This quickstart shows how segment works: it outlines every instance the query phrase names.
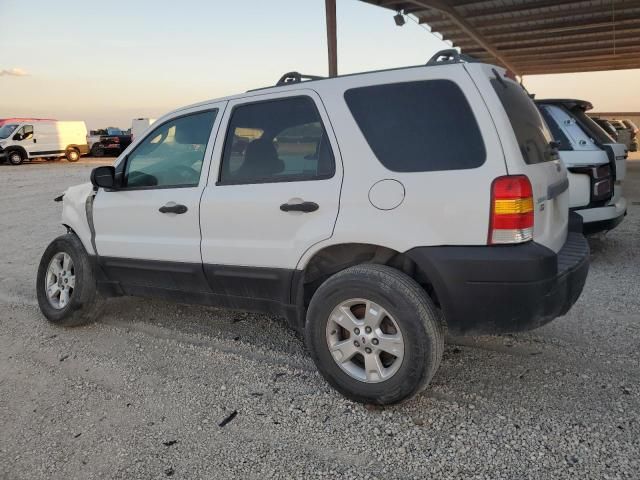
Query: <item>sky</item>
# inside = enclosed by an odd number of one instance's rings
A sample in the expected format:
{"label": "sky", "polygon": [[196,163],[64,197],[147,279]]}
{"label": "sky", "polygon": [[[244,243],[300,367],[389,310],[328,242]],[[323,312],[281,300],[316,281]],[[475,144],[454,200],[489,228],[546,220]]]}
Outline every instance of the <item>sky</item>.
{"label": "sky", "polygon": [[[90,128],[113,126],[129,128],[134,117],[157,117],[180,106],[274,84],[283,73],[294,70],[310,74],[327,75],[327,66],[324,0],[243,0],[239,2],[224,0],[133,0],[129,2],[91,2],[75,0],[0,0],[0,117],[35,116],[68,120],[84,120]],[[392,20],[393,12],[354,0],[337,0],[338,58],[339,74],[425,63],[436,50],[450,47],[424,28],[411,21],[398,28]],[[640,111],[640,69],[611,72],[528,76],[524,78],[525,86],[539,97],[575,97],[591,100],[598,111]]]}

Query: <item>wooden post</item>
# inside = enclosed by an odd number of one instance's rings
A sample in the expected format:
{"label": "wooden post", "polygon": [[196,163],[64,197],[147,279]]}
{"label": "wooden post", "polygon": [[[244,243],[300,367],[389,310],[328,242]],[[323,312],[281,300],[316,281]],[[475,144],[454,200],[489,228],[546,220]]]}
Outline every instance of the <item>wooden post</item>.
{"label": "wooden post", "polygon": [[327,41],[328,43],[328,56],[329,76],[333,77],[337,76],[337,38],[336,15],[336,0],[325,0],[326,14]]}

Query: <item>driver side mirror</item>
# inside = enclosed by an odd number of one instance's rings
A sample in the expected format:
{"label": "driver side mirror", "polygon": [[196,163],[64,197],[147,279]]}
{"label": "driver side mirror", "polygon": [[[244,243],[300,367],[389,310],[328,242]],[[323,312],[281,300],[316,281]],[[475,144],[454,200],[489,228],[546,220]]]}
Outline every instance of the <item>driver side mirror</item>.
{"label": "driver side mirror", "polygon": [[109,190],[114,190],[118,188],[116,180],[115,168],[112,166],[101,166],[93,169],[91,173],[90,180],[94,187],[99,188],[103,188]]}

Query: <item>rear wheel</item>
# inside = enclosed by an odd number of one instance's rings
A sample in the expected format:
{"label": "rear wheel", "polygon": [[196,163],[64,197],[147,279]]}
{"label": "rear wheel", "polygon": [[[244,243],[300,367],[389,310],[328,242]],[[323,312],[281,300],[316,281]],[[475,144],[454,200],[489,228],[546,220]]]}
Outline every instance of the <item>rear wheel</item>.
{"label": "rear wheel", "polygon": [[65,152],[66,159],[70,162],[77,162],[80,158],[80,154],[78,150],[76,149],[70,149]]}
{"label": "rear wheel", "polygon": [[17,150],[12,150],[14,151],[9,152],[8,157],[9,163],[13,165],[18,165],[22,164],[25,158],[21,151]]}
{"label": "rear wheel", "polygon": [[45,317],[52,323],[64,326],[75,326],[85,324],[94,320],[100,313],[104,300],[97,292],[95,276],[88,255],[78,237],[73,234],[66,234],[55,239],[46,249],[41,259],[38,271],[36,290],[38,302],[41,310]]}
{"label": "rear wheel", "polygon": [[315,293],[309,306],[305,331],[306,344],[320,372],[331,385],[348,398],[362,403],[393,404],[410,398],[425,388],[438,368],[444,348],[444,332],[439,313],[426,293],[414,280],[398,270],[382,265],[359,265],[340,272],[329,278]]}

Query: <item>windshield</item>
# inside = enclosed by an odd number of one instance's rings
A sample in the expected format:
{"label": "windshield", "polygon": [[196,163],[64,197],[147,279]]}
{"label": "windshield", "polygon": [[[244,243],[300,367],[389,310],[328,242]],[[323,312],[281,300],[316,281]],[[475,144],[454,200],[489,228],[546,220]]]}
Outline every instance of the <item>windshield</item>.
{"label": "windshield", "polygon": [[1,127],[0,128],[0,139],[5,139],[7,138],[15,131],[18,126],[18,124],[8,124]]}
{"label": "windshield", "polygon": [[107,128],[107,134],[110,135],[123,135],[123,131],[117,128]]}

